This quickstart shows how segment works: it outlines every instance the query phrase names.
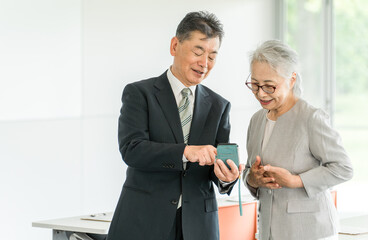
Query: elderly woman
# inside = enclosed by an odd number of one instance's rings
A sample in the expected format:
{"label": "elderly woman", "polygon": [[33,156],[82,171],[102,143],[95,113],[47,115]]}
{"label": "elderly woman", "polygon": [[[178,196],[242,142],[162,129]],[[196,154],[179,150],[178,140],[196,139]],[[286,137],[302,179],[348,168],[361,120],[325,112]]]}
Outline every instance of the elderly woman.
{"label": "elderly woman", "polygon": [[301,80],[298,71],[298,58],[296,52],[286,45],[276,40],[265,42],[254,51],[250,58],[251,73],[246,84],[263,108],[254,114],[249,125],[247,139],[248,158],[243,181],[253,195],[259,199],[259,240],[298,240],[337,239],[337,214],[331,198],[329,188],[352,178],[353,172],[351,162],[342,145],[338,133],[329,126],[328,116],[325,112],[310,105],[304,100],[300,98],[301,92]]}

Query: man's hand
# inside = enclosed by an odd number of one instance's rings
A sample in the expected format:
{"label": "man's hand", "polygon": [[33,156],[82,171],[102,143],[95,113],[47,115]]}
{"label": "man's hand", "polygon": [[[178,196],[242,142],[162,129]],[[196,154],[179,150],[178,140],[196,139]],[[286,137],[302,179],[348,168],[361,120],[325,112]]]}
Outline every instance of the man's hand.
{"label": "man's hand", "polygon": [[218,159],[215,163],[214,168],[215,175],[216,175],[218,179],[222,180],[224,182],[232,182],[236,180],[239,176],[241,172],[243,172],[245,167],[244,164],[240,164],[238,169],[235,163],[231,160],[230,159],[226,160],[227,164],[229,165],[231,169],[228,168],[222,160]]}
{"label": "man's hand", "polygon": [[299,175],[293,175],[287,170],[283,168],[270,166],[271,165],[267,165],[263,167],[265,168],[264,169],[267,173],[267,175],[275,179],[275,180],[279,185],[283,187],[294,188],[298,188],[303,187],[303,183]]}
{"label": "man's hand", "polygon": [[257,155],[256,160],[253,164],[247,177],[247,182],[251,187],[255,188],[264,187],[272,189],[277,189],[282,187],[276,182],[274,177],[266,173],[265,172],[264,166],[261,165],[261,158]]}
{"label": "man's hand", "polygon": [[215,157],[217,153],[217,152],[216,148],[211,145],[205,145],[201,146],[186,146],[184,150],[184,155],[188,161],[193,162],[198,162],[200,166],[209,165],[213,165],[215,161]]}

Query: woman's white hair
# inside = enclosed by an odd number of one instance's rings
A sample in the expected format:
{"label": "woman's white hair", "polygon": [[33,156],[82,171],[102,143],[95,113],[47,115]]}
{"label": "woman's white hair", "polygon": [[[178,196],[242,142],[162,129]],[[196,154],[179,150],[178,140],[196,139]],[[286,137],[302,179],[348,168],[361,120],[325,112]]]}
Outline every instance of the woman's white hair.
{"label": "woman's white hair", "polygon": [[255,62],[265,62],[269,64],[271,68],[275,70],[280,76],[286,79],[289,85],[293,71],[296,73],[296,79],[295,83],[293,87],[293,92],[296,97],[300,97],[302,94],[302,88],[301,84],[302,80],[299,71],[299,63],[298,54],[291,48],[287,45],[278,40],[268,40],[262,44],[254,51],[250,55],[250,67]]}

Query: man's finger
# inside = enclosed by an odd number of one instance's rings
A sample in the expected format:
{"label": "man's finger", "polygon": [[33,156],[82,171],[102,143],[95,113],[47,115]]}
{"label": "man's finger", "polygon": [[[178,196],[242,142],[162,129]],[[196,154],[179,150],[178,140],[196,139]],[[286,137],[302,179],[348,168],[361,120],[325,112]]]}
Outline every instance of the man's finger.
{"label": "man's finger", "polygon": [[232,179],[233,174],[226,164],[223,161],[219,160],[222,162],[219,162],[217,161],[218,164],[223,175],[224,175],[228,182],[229,179]]}
{"label": "man's finger", "polygon": [[213,165],[215,163],[215,159],[211,159],[210,163],[206,164],[209,165]]}
{"label": "man's finger", "polygon": [[208,154],[207,152],[204,156],[204,164],[207,165],[211,162],[211,159],[209,155]]}
{"label": "man's finger", "polygon": [[239,172],[242,173],[245,169],[245,165],[244,164],[240,164],[239,167]]}
{"label": "man's finger", "polygon": [[199,157],[198,162],[200,166],[204,166],[206,164],[206,160],[204,156],[200,156],[202,157]]}
{"label": "man's finger", "polygon": [[228,174],[230,170],[229,169],[221,159],[218,159],[216,162],[218,165],[222,173],[227,174]]}
{"label": "man's finger", "polygon": [[239,170],[238,172],[238,167],[236,165],[231,159],[227,159],[226,161],[229,166],[230,166],[230,170],[232,174],[238,174]]}
{"label": "man's finger", "polygon": [[210,160],[209,165],[212,165],[216,160],[216,148],[213,148],[210,152],[209,150],[209,154]]}
{"label": "man's finger", "polygon": [[221,172],[220,162],[222,162],[222,160],[217,160],[214,164],[214,168],[215,174],[218,178],[224,180],[222,179],[226,179],[226,178],[222,171]]}

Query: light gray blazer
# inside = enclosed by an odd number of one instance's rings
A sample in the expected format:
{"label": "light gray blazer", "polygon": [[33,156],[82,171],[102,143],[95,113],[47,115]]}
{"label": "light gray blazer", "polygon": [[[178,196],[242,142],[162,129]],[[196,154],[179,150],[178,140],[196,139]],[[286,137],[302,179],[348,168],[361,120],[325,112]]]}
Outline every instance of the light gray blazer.
{"label": "light gray blazer", "polygon": [[[248,158],[246,166],[246,173],[243,177],[244,182],[254,196],[259,199],[259,228],[261,240],[269,240],[271,235],[273,240],[312,240],[327,237],[337,233],[337,214],[331,198],[329,188],[352,178],[353,172],[351,162],[343,147],[338,133],[330,127],[327,114],[322,110],[314,108],[303,100],[299,99],[293,108],[278,118],[268,143],[262,153],[261,149],[265,128],[267,110],[263,109],[255,113],[252,118],[248,129],[247,144]],[[251,166],[255,161],[257,154],[261,157],[263,165],[269,164],[287,169],[293,174],[298,174],[302,180],[304,188],[291,189],[284,187],[280,189],[272,190],[264,188],[253,189],[245,183]]]}

